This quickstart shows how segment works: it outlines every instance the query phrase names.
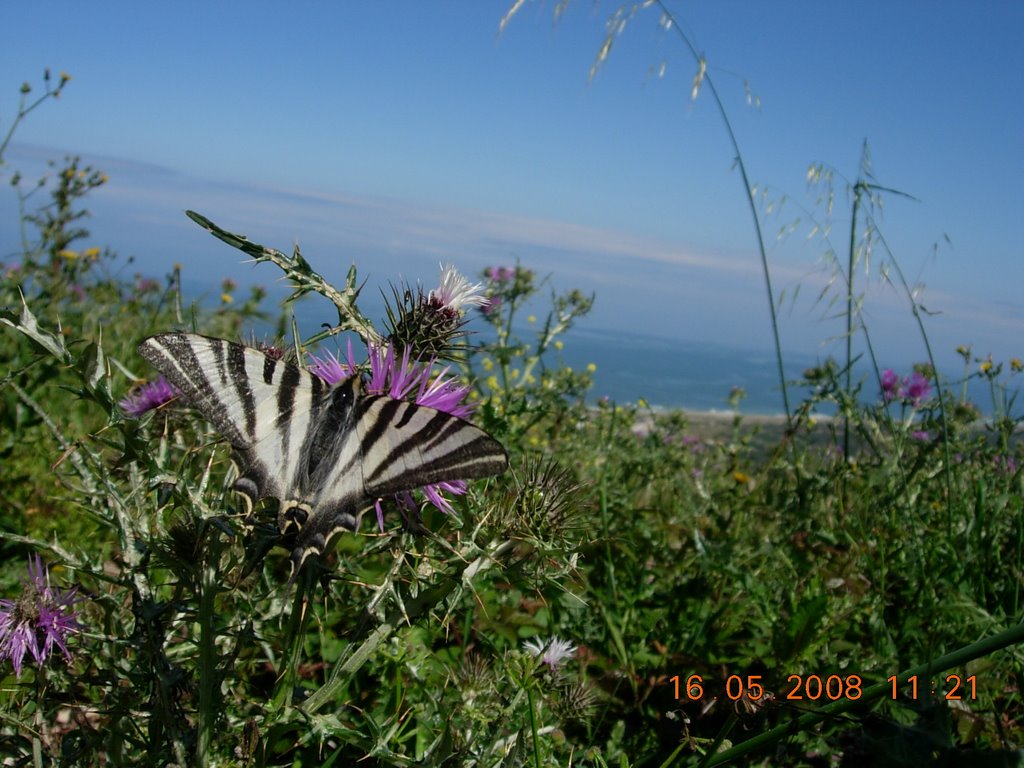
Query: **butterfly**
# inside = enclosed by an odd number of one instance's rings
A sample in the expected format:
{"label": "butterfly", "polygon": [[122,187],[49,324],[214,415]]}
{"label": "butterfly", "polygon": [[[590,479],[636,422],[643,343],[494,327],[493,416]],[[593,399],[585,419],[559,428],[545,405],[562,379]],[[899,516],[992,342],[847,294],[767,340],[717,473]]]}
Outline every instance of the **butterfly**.
{"label": "butterfly", "polygon": [[146,338],[138,349],[232,445],[239,474],[232,488],[244,497],[249,515],[258,501],[269,498],[278,500],[277,524],[284,541],[294,541],[291,557],[294,578],[308,557],[323,555],[340,532],[357,530],[362,515],[378,498],[437,482],[480,478],[502,473],[509,463],[503,446],[484,431],[462,419],[427,406],[363,392],[361,377],[357,374],[331,386],[304,369],[256,349],[221,339],[186,333],[166,333]]}

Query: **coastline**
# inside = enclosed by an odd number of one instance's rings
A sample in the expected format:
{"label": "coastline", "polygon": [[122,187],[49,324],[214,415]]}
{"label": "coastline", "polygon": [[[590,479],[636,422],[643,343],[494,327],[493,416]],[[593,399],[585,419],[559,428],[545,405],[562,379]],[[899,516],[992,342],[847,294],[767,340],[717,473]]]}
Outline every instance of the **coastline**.
{"label": "coastline", "polygon": [[[754,456],[764,458],[771,454],[784,438],[788,419],[782,414],[764,414],[719,410],[690,410],[683,408],[664,408],[656,407],[650,412],[638,417],[633,426],[633,433],[642,438],[651,431],[655,420],[670,413],[681,414],[685,419],[684,433],[712,442],[728,442],[738,435],[748,441]],[[817,414],[810,429],[801,431],[800,443],[808,447],[826,448],[834,443],[842,427],[833,415]],[[990,420],[980,418],[968,428],[971,433],[986,435],[990,429]],[[1024,438],[1024,421],[1016,425],[1014,432],[1010,437],[1010,446],[1017,446]],[[855,434],[854,443],[859,446],[861,442]],[[738,416],[740,420],[737,428],[735,421]]]}
{"label": "coastline", "polygon": [[[786,420],[782,414],[746,414],[742,412],[689,410],[684,408],[654,408],[650,414],[639,416],[633,427],[634,434],[643,435],[650,431],[656,418],[671,414],[681,414],[686,420],[686,431],[704,439],[719,439],[732,437],[734,421],[739,417],[739,431],[744,434],[757,433],[759,437],[767,441],[780,440],[785,430]],[[831,422],[831,417],[821,417],[816,420],[822,424]]]}

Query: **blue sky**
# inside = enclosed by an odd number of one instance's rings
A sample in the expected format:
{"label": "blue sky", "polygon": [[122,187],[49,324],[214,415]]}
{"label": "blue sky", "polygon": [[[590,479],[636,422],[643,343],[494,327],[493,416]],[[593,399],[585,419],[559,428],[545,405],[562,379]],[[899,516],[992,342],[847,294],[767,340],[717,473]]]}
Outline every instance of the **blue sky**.
{"label": "blue sky", "polygon": [[[108,172],[111,181],[92,198],[94,238],[136,259],[136,268],[159,275],[181,261],[190,279],[215,291],[221,277],[273,284],[272,268],[254,271],[183,217],[193,207],[227,228],[286,250],[296,241],[323,274],[340,280],[353,260],[373,288],[399,278],[434,283],[439,261],[452,261],[468,273],[516,259],[547,274],[559,288],[580,287],[598,294],[591,325],[754,349],[769,348],[767,311],[751,223],[725,129],[706,92],[689,100],[695,64],[677,37],[659,27],[656,8],[640,12],[616,39],[609,59],[592,82],[587,76],[616,3],[576,2],[555,22],[552,3],[527,2],[499,37],[498,24],[511,0],[437,3],[126,3],[41,2],[5,4],[0,61],[0,129],[7,129],[22,81],[37,83],[44,67],[74,76],[61,100],[30,115],[8,157],[10,167],[37,168],[41,158],[77,152]],[[939,314],[928,323],[941,363],[952,364],[957,343],[1001,359],[1024,355],[1020,182],[1024,165],[1024,6],[1010,2],[763,3],[701,0],[671,5],[707,61],[731,118],[753,182],[790,201],[765,223],[776,289],[798,298],[782,314],[783,341],[789,351],[825,355],[839,327],[816,297],[826,283],[822,240],[803,237],[815,196],[804,184],[808,164],[821,161],[855,178],[864,140],[869,143],[877,182],[917,197],[917,202],[887,197],[882,230],[909,278],[925,286],[922,303]],[[905,368],[925,355],[902,297],[878,283],[878,253],[868,278],[868,321],[886,362]],[[0,254],[12,253],[18,241],[10,190],[0,200]],[[848,240],[848,198],[838,196],[834,227],[836,248]],[[798,216],[805,228],[781,243],[774,233]],[[760,100],[759,109],[747,105],[744,82]]]}

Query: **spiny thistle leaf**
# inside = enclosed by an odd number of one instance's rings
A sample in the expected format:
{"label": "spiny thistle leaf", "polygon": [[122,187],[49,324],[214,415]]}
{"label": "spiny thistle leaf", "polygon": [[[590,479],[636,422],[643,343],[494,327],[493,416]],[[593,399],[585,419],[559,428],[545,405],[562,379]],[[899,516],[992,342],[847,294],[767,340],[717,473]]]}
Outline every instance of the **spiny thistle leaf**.
{"label": "spiny thistle leaf", "polygon": [[367,342],[380,342],[380,336],[371,323],[359,310],[356,303],[361,288],[356,286],[356,273],[354,264],[349,270],[344,289],[337,289],[316,272],[302,255],[297,244],[291,257],[281,251],[251,242],[245,236],[225,231],[205,217],[193,211],[186,211],[186,215],[219,239],[251,256],[256,263],[269,262],[279,267],[291,282],[294,290],[288,301],[292,301],[309,292],[319,293],[333,303],[338,313],[338,325],[317,334],[306,342],[311,344],[323,339],[350,330],[356,332]]}

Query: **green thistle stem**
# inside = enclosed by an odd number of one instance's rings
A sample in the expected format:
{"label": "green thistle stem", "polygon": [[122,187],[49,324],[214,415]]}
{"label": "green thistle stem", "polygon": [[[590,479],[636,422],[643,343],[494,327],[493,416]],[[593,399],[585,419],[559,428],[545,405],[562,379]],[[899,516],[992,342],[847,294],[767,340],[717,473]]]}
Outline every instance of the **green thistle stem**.
{"label": "green thistle stem", "polygon": [[269,710],[276,714],[285,710],[290,704],[297,677],[297,671],[308,618],[306,608],[314,585],[310,575],[312,569],[304,569],[299,575],[284,645],[284,651],[280,664],[276,689]]}
{"label": "green thistle stem", "polygon": [[[772,284],[766,248],[756,204],[743,155],[730,120],[710,74],[705,72],[702,79],[710,92],[716,108],[724,124],[731,145],[734,151],[735,164],[744,185],[744,195],[747,201],[755,231],[755,238],[760,258],[761,268],[769,305],[769,316],[776,361],[777,372],[779,377],[784,410],[789,431],[793,430],[793,413],[790,407],[782,353],[782,346],[775,303],[775,296]],[[704,60],[672,12],[662,0],[655,0],[665,17],[671,20],[673,30],[682,40],[695,60],[703,65]]]}
{"label": "green thistle stem", "polygon": [[539,739],[537,718],[534,698],[532,681],[527,683],[526,690],[528,701],[528,708],[532,737],[534,764],[538,768],[542,765],[539,746]]}
{"label": "green thistle stem", "polygon": [[218,588],[217,582],[218,574],[215,566],[207,565],[203,568],[198,613],[199,632],[198,691],[198,725],[197,746],[195,758],[197,768],[204,768],[208,763],[218,711],[215,701],[218,680],[216,642],[216,614],[215,605]]}

